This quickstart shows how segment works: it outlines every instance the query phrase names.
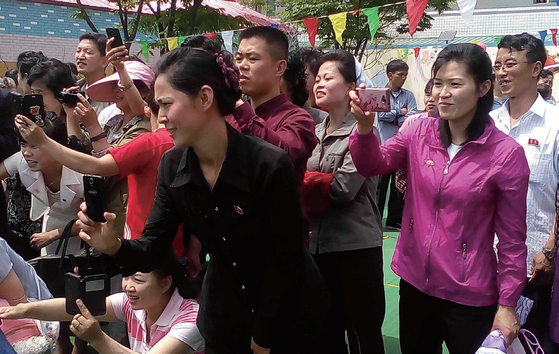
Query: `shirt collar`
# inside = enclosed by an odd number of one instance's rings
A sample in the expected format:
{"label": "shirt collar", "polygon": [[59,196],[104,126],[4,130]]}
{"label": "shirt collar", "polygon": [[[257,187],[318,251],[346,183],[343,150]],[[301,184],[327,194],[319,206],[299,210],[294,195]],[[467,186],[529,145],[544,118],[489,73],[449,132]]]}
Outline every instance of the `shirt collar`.
{"label": "shirt collar", "polygon": [[[344,119],[341,124],[337,129],[328,136],[345,136],[351,134],[356,124],[356,120],[350,111]],[[325,132],[330,120],[330,115],[325,120],[317,125],[317,136],[320,136],[324,138],[323,132]]]}
{"label": "shirt collar", "polygon": [[157,320],[154,325],[162,327],[170,326],[175,316],[179,313],[181,305],[184,299],[179,293],[176,287],[167,305]]}
{"label": "shirt collar", "polygon": [[[242,134],[226,123],[228,139],[228,145],[225,159],[217,181],[225,182],[244,190],[248,191],[249,189],[247,177],[248,173],[248,163],[246,160],[246,147]],[[192,180],[199,185],[206,184],[200,167],[198,158],[193,148],[189,147],[183,152],[174,181],[172,182],[171,187],[178,187],[187,184]]]}
{"label": "shirt collar", "polygon": [[[442,141],[440,137],[440,125],[442,118],[425,118],[428,119],[434,119],[434,123],[432,132],[426,138],[426,143],[431,146],[440,148],[444,148],[443,147]],[[466,144],[477,144],[481,145],[486,143],[487,140],[495,128],[495,125],[493,119],[489,118],[485,126],[484,131],[481,136],[477,139],[472,141],[467,142]]]}
{"label": "shirt collar", "polygon": [[[538,94],[536,99],[530,108],[522,117],[518,125],[522,120],[522,118],[526,117],[529,113],[533,113],[533,115],[540,118],[544,118],[546,109],[546,104],[547,104],[540,94]],[[509,110],[510,100],[507,100],[502,106],[501,110],[499,113],[499,118],[508,126],[510,125],[510,114]]]}
{"label": "shirt collar", "polygon": [[280,93],[279,95],[261,104],[255,108],[255,113],[259,116],[266,119],[270,116],[274,109],[286,102],[287,100],[284,94]]}

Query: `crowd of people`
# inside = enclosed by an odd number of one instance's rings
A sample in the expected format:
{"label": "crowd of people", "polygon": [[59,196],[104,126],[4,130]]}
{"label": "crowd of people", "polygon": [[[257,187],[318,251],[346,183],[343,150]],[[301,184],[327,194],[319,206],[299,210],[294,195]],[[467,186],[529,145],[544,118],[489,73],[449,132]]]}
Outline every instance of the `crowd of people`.
{"label": "crowd of people", "polygon": [[[235,54],[221,49],[218,42],[198,35],[163,56],[154,69],[102,34],[88,33],[81,35],[72,64],[31,51],[20,53],[16,68],[0,80],[0,177],[5,195],[0,202],[0,348],[25,353],[86,353],[89,346],[100,353],[205,353],[209,354],[278,353],[385,353],[382,327],[386,312],[383,267],[383,229],[400,231],[390,268],[400,277],[399,336],[401,353],[442,353],[443,342],[451,354],[474,354],[491,331],[498,329],[508,346],[518,337],[521,326],[536,338],[546,354],[559,353],[559,303],[557,259],[557,193],[559,180],[559,112],[552,94],[553,72],[543,68],[547,55],[542,41],[527,33],[502,37],[493,63],[483,47],[473,44],[450,44],[438,54],[424,91],[424,111],[420,111],[413,93],[403,87],[410,71],[403,60],[391,60],[386,67],[390,112],[363,111],[358,90],[373,86],[356,58],[345,50],[290,49],[286,35],[273,27],[254,27],[243,30]],[[111,273],[105,314],[94,317],[81,299],[75,301],[80,313],[70,316],[66,297],[55,297],[28,261],[55,254],[66,230],[70,236],[66,252],[78,256],[87,245],[115,261],[119,271]],[[85,200],[84,175],[104,176],[105,222],[93,222]],[[21,95],[41,95],[46,116],[42,125],[21,112]],[[533,302],[529,316],[521,324],[516,309],[526,298]],[[65,101],[65,94],[75,94],[76,102]],[[383,226],[385,203],[388,213]]]}

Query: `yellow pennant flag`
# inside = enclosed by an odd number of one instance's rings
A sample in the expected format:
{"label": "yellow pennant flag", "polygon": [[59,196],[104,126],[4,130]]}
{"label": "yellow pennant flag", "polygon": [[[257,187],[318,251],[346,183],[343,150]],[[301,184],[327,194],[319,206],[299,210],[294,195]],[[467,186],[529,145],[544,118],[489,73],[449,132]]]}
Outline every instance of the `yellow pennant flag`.
{"label": "yellow pennant flag", "polygon": [[346,28],[347,13],[343,13],[333,14],[328,16],[332,24],[336,38],[337,42],[343,45],[342,39],[342,35]]}
{"label": "yellow pennant flag", "polygon": [[167,38],[168,46],[169,50],[171,51],[176,48],[178,47],[178,37],[170,37],[172,38]]}

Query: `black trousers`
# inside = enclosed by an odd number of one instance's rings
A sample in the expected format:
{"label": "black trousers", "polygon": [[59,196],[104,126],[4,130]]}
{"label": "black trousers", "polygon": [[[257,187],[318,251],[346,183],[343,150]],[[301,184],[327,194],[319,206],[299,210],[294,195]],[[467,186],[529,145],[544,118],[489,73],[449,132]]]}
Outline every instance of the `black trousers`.
{"label": "black trousers", "polygon": [[[224,344],[210,343],[206,341],[205,346],[205,354],[253,354],[253,353],[250,347],[250,342],[243,344]],[[291,343],[290,345],[286,343],[286,347],[280,348],[271,348],[270,353],[273,354],[322,354],[318,351],[316,351],[316,343],[309,342],[307,343],[301,343]],[[286,342],[290,341],[286,338]]]}
{"label": "black trousers", "polygon": [[[552,285],[533,285],[527,281],[523,293],[524,296],[534,301],[533,306],[522,328],[526,329],[533,333],[536,337],[544,350],[546,354],[554,354],[559,353],[559,345],[554,343],[550,338],[549,323],[549,319],[551,308],[551,301]],[[559,292],[559,289],[554,290]]]}
{"label": "black trousers", "polygon": [[390,185],[390,194],[388,204],[388,211],[386,219],[386,225],[396,226],[397,224],[401,224],[404,204],[404,194],[399,191],[396,187],[395,180],[395,172],[389,174],[381,175],[379,179],[378,188],[378,205],[381,215],[381,220],[383,216],[388,188]]}
{"label": "black trousers", "polygon": [[463,305],[427,295],[402,279],[400,285],[400,303],[399,307],[400,335],[401,354],[438,354],[442,353],[442,343],[445,342],[451,354],[474,354],[485,338],[490,332],[496,311],[497,305],[477,307]]}
{"label": "black trousers", "polygon": [[314,259],[324,278],[332,298],[332,305],[324,322],[322,334],[318,338],[317,352],[323,354],[339,354],[348,353],[345,337],[346,329],[348,336],[350,353],[355,354],[385,353],[381,328],[385,314],[385,299],[383,277],[383,270],[382,247],[371,248],[314,255]]}

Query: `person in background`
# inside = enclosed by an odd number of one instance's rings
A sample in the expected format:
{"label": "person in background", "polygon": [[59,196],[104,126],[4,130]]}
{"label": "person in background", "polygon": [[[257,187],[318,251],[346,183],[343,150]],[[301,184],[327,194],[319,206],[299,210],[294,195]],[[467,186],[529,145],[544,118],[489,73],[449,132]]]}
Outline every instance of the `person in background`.
{"label": "person in background", "polygon": [[18,81],[18,69],[16,68],[14,68],[6,71],[4,76],[7,77],[11,78],[15,83],[17,89]]}
{"label": "person in background", "polygon": [[[280,91],[285,95],[288,100],[299,107],[304,108],[310,94],[315,95],[307,90],[307,75],[299,51],[297,51],[288,53],[287,66],[281,80],[281,84]],[[316,118],[321,119],[322,115],[313,116],[312,114],[315,124],[321,123]],[[321,112],[323,111],[312,108],[313,110]],[[306,110],[310,113],[312,113],[308,110]]]}
{"label": "person in background", "polygon": [[159,167],[156,197],[142,236],[136,240],[113,240],[113,214],[105,213],[108,223],[93,223],[87,216],[86,206],[79,215],[83,239],[100,251],[116,257],[116,261],[130,272],[148,272],[155,269],[169,247],[179,224],[184,223],[185,233],[190,232],[207,245],[211,255],[202,291],[200,316],[197,324],[205,340],[207,354],[222,353],[309,353],[313,348],[313,340],[322,323],[326,299],[319,273],[303,242],[304,226],[293,165],[285,151],[258,138],[241,134],[225,122],[225,115],[232,113],[241,94],[238,84],[239,72],[229,52],[223,52],[218,55],[190,48],[177,48],[161,58],[157,65],[155,96],[160,108],[158,118],[166,127],[177,146],[164,155]]}
{"label": "person in background", "polygon": [[[375,113],[360,110],[358,94],[352,91],[352,112],[358,121],[357,129],[350,137],[350,152],[357,170],[364,176],[372,176],[406,168],[408,183],[403,221],[405,225],[400,233],[392,261],[392,269],[400,278],[400,343],[402,354],[419,353],[441,353],[443,340],[451,353],[473,354],[493,328],[501,330],[508,346],[518,334],[519,328],[515,309],[526,280],[526,200],[530,171],[523,148],[511,138],[496,128],[489,114],[493,101],[493,82],[492,63],[487,53],[475,43],[452,44],[442,50],[433,64],[434,87],[432,93],[437,104],[440,118],[421,118],[380,145],[373,131]],[[495,233],[499,239],[497,259],[493,248]]]}
{"label": "person in background", "polygon": [[[393,60],[387,64],[386,71],[389,81],[386,87],[390,89],[390,98],[391,112],[378,112],[376,121],[382,142],[386,141],[396,133],[407,117],[415,113],[417,106],[416,100],[412,92],[403,88],[409,69],[408,65],[402,60]],[[391,173],[380,177],[378,190],[378,204],[382,218],[384,212],[385,204],[389,189],[388,211],[386,219],[386,229],[398,231],[401,229],[404,195],[396,188],[395,173]]]}
{"label": "person in background", "polygon": [[[538,85],[542,84],[546,84],[550,86],[552,92],[554,77],[554,72],[551,70],[547,69],[543,69],[538,80]],[[555,105],[555,100],[551,91],[551,99]]]}
{"label": "person in background", "polygon": [[[78,74],[83,75],[83,78],[76,83],[80,90],[85,91],[92,84],[100,80],[106,76],[105,70],[109,63],[106,54],[106,49],[107,37],[103,34],[90,32],[82,34],[79,39],[75,54],[75,62]],[[98,116],[103,109],[109,106],[110,102],[99,102],[89,99],[88,101],[95,111]]]}
{"label": "person in background", "polygon": [[5,88],[11,91],[16,91],[17,93],[17,85],[13,79],[9,77],[1,77],[0,80],[0,86],[1,88]]}
{"label": "person in background", "polygon": [[233,115],[242,133],[252,135],[260,138],[283,149],[288,153],[295,168],[298,186],[302,183],[308,160],[317,142],[314,132],[314,120],[305,110],[288,101],[286,97],[280,91],[280,83],[286,68],[289,44],[286,35],[278,29],[266,26],[258,26],[245,29],[241,32],[238,50],[235,56],[240,72],[239,82],[243,94],[250,97],[249,101],[239,101]]}
{"label": "person in background", "polygon": [[556,260],[555,238],[553,226],[556,212],[555,201],[556,189],[559,182],[559,131],[559,109],[546,103],[537,90],[537,83],[546,59],[545,46],[541,40],[527,33],[515,35],[507,35],[500,41],[494,66],[497,82],[503,93],[510,98],[500,109],[490,112],[497,128],[511,137],[524,148],[525,155],[530,167],[530,178],[527,199],[527,235],[526,244],[528,251],[525,261],[527,266],[526,276],[527,280],[522,295],[535,301],[524,327],[534,333],[542,345],[546,353],[556,353],[559,347],[553,345],[549,337],[549,326],[550,300],[554,267]]}
{"label": "person in background", "polygon": [[310,250],[326,282],[334,303],[324,324],[317,352],[337,354],[347,353],[346,330],[349,341],[350,353],[384,353],[382,327],[385,311],[382,248],[382,222],[376,202],[377,177],[363,177],[357,172],[349,152],[349,136],[356,128],[357,123],[350,109],[349,92],[355,89],[357,80],[353,55],[345,51],[339,50],[325,54],[316,77],[315,94],[318,105],[329,111],[326,120],[316,126],[316,134],[319,141],[307,163],[307,170],[302,190],[303,198],[309,216],[310,228]]}
{"label": "person in background", "polygon": [[432,77],[427,83],[424,90],[424,101],[425,109],[423,112],[417,113],[408,117],[404,122],[400,128],[400,130],[408,126],[417,120],[417,119],[429,117],[438,117],[438,109],[434,98],[432,95],[432,91],[434,84],[434,80]]}
{"label": "person in background", "polygon": [[320,59],[324,52],[314,48],[305,47],[297,50],[305,67],[307,89],[309,93],[308,99],[303,107],[313,118],[316,124],[323,121],[326,117],[327,113],[317,108],[313,90],[315,82],[316,75],[318,71],[318,66],[320,63]]}
{"label": "person in background", "polygon": [[555,104],[551,99],[552,96],[551,95],[552,91],[550,86],[546,84],[538,84],[537,89],[537,91],[542,97],[545,101],[545,102],[555,105]]}
{"label": "person in background", "polygon": [[[40,255],[40,251],[30,246],[30,237],[41,232],[42,217],[35,221],[30,220],[31,196],[21,181],[19,174],[4,179],[6,186],[7,206],[7,223],[8,229],[3,237],[14,250],[27,261]],[[48,59],[40,52],[35,52],[27,51],[18,55],[17,67],[18,83],[18,93],[23,94],[31,94],[31,89],[27,83],[27,79],[31,68],[41,61]],[[13,109],[9,113],[4,108],[1,113],[5,115],[2,120],[2,129],[0,134],[10,136],[11,144],[16,143],[11,149],[0,149],[2,157],[2,161],[6,158],[19,150],[19,143],[17,143],[15,128],[12,121],[15,115],[19,110],[15,107],[21,102],[20,99],[16,99],[13,104]]]}
{"label": "person in background", "polygon": [[495,110],[499,108],[505,103],[508,98],[508,97],[502,94],[500,85],[496,84],[496,83],[495,79],[494,90],[494,100],[492,108],[492,110]]}
{"label": "person in background", "polygon": [[202,49],[212,53],[219,53],[221,50],[221,45],[215,40],[210,39],[202,35],[195,36],[189,37],[181,44],[181,47],[185,47],[196,48]]}
{"label": "person in background", "polygon": [[[134,353],[167,354],[190,354],[204,351],[204,341],[196,325],[199,305],[193,300],[196,296],[189,281],[185,279],[184,270],[172,254],[167,254],[157,268],[147,273],[138,272],[126,275],[122,280],[122,292],[106,297],[106,314],[94,318],[80,299],[76,301],[81,313],[73,316],[66,313],[66,298],[58,298],[0,308],[0,319],[19,319],[28,318],[55,321],[71,321],[70,330],[78,337],[85,341],[100,354],[130,354]],[[98,321],[113,322],[122,321],[126,323],[130,344],[130,349],[123,346],[102,331]]]}
{"label": "person in background", "polygon": [[49,60],[42,52],[26,51],[19,54],[17,60],[17,74],[18,92],[24,95],[27,94],[31,94],[32,92],[31,88],[27,81],[30,72],[33,67],[42,61]]}

